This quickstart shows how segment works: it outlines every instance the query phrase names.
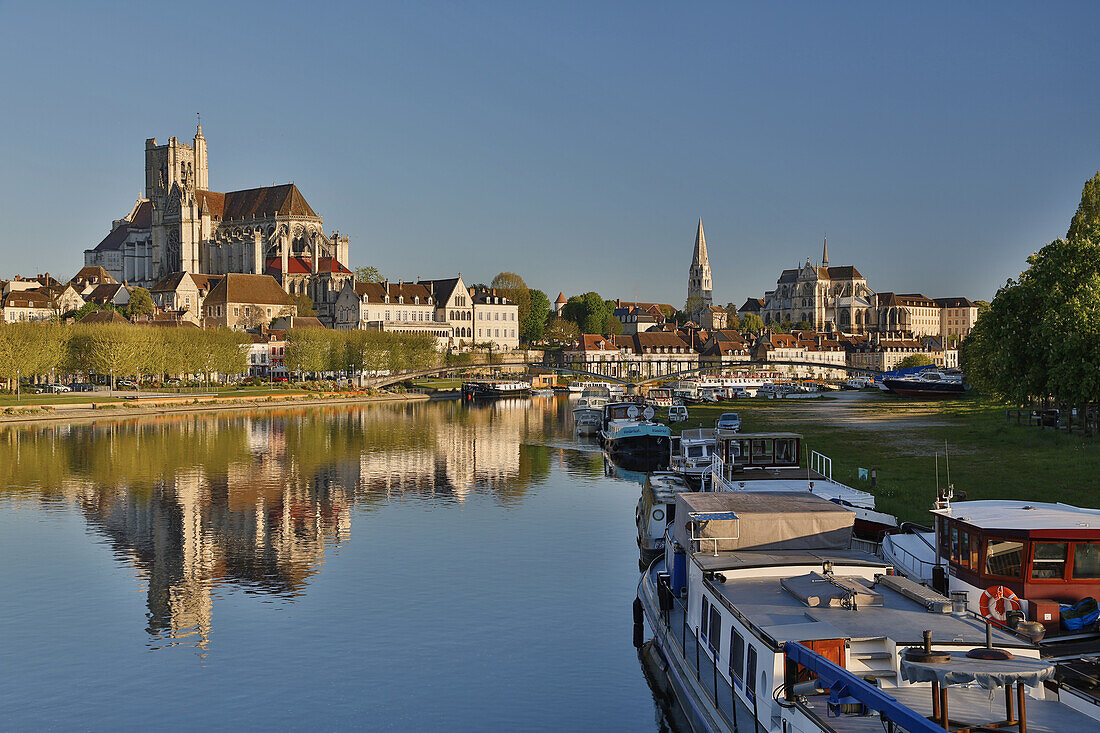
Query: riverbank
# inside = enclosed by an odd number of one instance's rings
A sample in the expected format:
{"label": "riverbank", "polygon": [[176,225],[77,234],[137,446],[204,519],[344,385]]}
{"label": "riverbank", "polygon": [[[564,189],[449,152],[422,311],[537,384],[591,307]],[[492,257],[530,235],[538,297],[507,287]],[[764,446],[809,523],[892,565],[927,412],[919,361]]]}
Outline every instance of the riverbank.
{"label": "riverbank", "polygon": [[290,406],[321,406],[424,401],[437,398],[427,394],[410,392],[404,393],[329,392],[322,393],[298,392],[249,396],[236,395],[170,396],[162,398],[143,398],[139,400],[116,400],[105,402],[40,404],[6,408],[0,415],[0,425],[51,422],[78,422],[129,419],[135,417],[245,409],[259,409]]}
{"label": "riverbank", "polygon": [[[711,427],[722,412],[739,412],[744,432],[793,431],[804,436],[804,450],[815,450],[832,458],[834,479],[874,494],[879,508],[904,520],[927,522],[936,491],[937,453],[939,457],[939,485],[948,484],[945,444],[950,458],[950,481],[970,499],[1012,499],[1059,502],[1100,509],[1100,495],[1095,490],[1100,474],[1100,448],[1093,439],[1006,422],[1004,404],[977,397],[946,401],[911,400],[892,395],[864,392],[838,394],[833,399],[788,401],[751,399],[715,406],[690,406],[689,420],[676,428]],[[877,470],[877,486],[859,478],[858,468]]]}

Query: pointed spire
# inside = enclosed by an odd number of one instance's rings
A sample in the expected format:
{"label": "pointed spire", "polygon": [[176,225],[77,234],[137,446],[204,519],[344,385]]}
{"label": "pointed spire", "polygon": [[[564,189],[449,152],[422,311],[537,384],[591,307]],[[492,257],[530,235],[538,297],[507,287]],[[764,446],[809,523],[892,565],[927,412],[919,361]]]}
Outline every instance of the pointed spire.
{"label": "pointed spire", "polygon": [[707,248],[703,226],[700,218],[698,224],[693,257],[693,266],[699,265],[700,266],[709,264]]}
{"label": "pointed spire", "polygon": [[829,263],[828,255],[827,242],[827,233],[824,238],[823,250],[822,267],[828,267]]}

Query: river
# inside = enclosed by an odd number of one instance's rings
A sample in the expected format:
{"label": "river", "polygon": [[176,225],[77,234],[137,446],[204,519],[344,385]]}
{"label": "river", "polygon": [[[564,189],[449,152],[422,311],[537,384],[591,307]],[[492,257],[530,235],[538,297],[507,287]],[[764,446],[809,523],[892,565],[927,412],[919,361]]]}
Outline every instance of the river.
{"label": "river", "polygon": [[283,729],[350,730],[665,730],[632,644],[631,606],[638,577],[634,514],[640,484],[608,475],[599,449],[570,435],[569,398],[561,396],[465,404],[457,401],[241,411],[64,425],[0,427],[0,728],[16,730]]}

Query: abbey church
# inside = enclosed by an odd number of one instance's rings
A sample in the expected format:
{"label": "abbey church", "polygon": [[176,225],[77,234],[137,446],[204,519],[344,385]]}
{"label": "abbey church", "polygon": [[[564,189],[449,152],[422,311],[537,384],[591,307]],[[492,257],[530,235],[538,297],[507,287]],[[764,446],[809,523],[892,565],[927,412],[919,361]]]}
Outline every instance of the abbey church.
{"label": "abbey church", "polygon": [[348,238],[335,231],[326,236],[322,218],[314,211],[294,183],[220,193],[210,190],[206,140],[200,124],[190,146],[171,136],[163,146],[148,138],[145,147],[145,192],[124,218],[113,222],[111,232],[95,247],[85,251],[85,266],[103,266],[116,280],[147,288],[176,273],[200,273],[210,275],[236,273],[272,275],[288,293],[307,293],[321,312],[328,310],[346,280],[350,280]]}

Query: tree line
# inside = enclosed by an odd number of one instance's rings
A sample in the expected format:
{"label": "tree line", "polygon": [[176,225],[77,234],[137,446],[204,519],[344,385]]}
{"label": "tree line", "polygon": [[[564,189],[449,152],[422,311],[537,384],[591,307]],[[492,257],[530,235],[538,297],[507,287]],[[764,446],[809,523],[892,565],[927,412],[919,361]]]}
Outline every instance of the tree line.
{"label": "tree line", "polygon": [[[34,380],[62,375],[87,379],[96,374],[115,382],[121,378],[152,379],[199,377],[208,383],[249,373],[252,335],[227,329],[168,328],[117,323],[96,324],[0,323],[0,378],[13,390],[20,379]],[[434,337],[427,334],[405,334],[308,328],[287,330],[284,363],[288,371],[303,374],[410,370],[430,367],[438,361]]]}

